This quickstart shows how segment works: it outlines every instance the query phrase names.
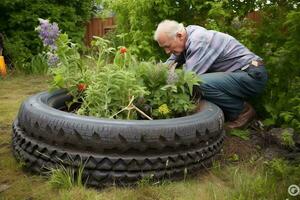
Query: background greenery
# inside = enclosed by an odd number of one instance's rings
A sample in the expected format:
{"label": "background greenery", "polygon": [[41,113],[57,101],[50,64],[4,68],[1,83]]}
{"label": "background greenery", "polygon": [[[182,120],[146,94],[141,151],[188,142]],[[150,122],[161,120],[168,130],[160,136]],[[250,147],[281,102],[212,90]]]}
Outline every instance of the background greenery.
{"label": "background greenery", "polygon": [[36,72],[32,68],[32,64],[37,65],[41,64],[37,61],[41,56],[37,54],[43,50],[41,42],[35,30],[38,24],[38,18],[49,19],[58,23],[60,28],[71,36],[73,41],[83,44],[83,37],[85,30],[85,22],[90,19],[92,10],[93,0],[63,0],[65,1],[55,0],[42,1],[36,0],[1,0],[0,7],[0,31],[5,37],[5,49],[4,53],[9,55],[15,68],[19,69],[28,73]]}

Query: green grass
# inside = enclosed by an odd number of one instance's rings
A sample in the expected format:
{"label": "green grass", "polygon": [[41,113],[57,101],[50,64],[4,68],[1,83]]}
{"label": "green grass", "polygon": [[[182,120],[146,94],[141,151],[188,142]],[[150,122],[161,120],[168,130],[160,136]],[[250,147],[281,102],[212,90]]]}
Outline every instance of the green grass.
{"label": "green grass", "polygon": [[[171,182],[166,180],[161,182],[152,182],[148,180],[141,180],[137,187],[132,188],[120,187],[110,187],[99,190],[90,188],[86,188],[76,180],[71,184],[67,180],[70,175],[57,171],[49,177],[34,175],[25,172],[21,163],[17,163],[11,152],[11,126],[12,122],[16,116],[21,102],[28,96],[48,89],[47,76],[27,76],[14,74],[4,80],[0,80],[0,170],[0,185],[7,185],[10,187],[4,191],[0,192],[0,199],[23,200],[23,199],[72,200],[92,200],[97,199],[106,200],[156,200],[160,199],[167,200],[171,199],[182,200],[212,199],[213,200],[226,199],[230,200],[237,199],[287,199],[297,199],[288,195],[287,189],[290,184],[300,184],[300,165],[289,165],[285,162],[281,161],[277,161],[273,163],[264,161],[260,159],[249,162],[241,161],[233,162],[224,166],[224,162],[215,162],[213,169],[203,170],[193,177],[189,176],[184,181]],[[223,158],[227,160],[233,155],[224,155]]]}
{"label": "green grass", "polygon": [[49,175],[49,183],[53,188],[62,189],[69,189],[73,187],[82,187],[85,185],[82,181],[82,175],[84,170],[85,164],[82,164],[82,162],[77,170],[76,170],[72,168],[68,168],[62,165],[59,166],[55,168],[49,169],[50,171],[48,175]]}

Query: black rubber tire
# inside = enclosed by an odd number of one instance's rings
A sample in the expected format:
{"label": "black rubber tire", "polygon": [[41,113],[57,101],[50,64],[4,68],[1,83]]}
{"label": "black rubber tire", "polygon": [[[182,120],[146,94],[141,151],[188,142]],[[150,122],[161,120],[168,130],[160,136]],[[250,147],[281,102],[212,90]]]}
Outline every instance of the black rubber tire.
{"label": "black rubber tire", "polygon": [[113,183],[129,183],[150,175],[156,179],[167,178],[175,178],[183,175],[185,171],[191,172],[211,162],[212,158],[222,148],[224,137],[223,123],[225,119],[220,108],[209,102],[203,102],[202,111],[189,116],[171,119],[159,120],[117,120],[82,116],[59,110],[65,106],[65,101],[70,98],[65,91],[61,90],[53,93],[44,92],[33,96],[24,101],[20,108],[18,116],[13,125],[13,151],[16,157],[26,163],[29,169],[39,173],[56,165],[63,165],[68,167],[77,168],[84,163],[84,177],[88,185],[98,186]]}
{"label": "black rubber tire", "polygon": [[103,153],[103,152],[148,151],[161,151],[166,148],[172,151],[179,148],[204,147],[209,145],[217,139],[223,131],[224,117],[220,108],[209,102],[205,102],[201,112],[189,116],[171,119],[159,120],[125,120],[107,119],[83,116],[57,110],[63,106],[66,100],[70,98],[65,91],[60,90],[54,93],[50,93],[46,92],[35,95],[26,100],[22,105],[19,112],[18,119],[20,127],[25,130],[25,134],[51,145],[56,145],[72,149],[89,151]]}
{"label": "black rubber tire", "polygon": [[13,125],[13,150],[15,157],[25,163],[26,167],[32,172],[41,173],[52,168],[64,166],[78,169],[82,164],[84,167],[83,178],[83,182],[90,186],[101,187],[114,184],[123,185],[134,183],[138,180],[145,177],[151,177],[155,180],[159,180],[164,178],[171,179],[175,179],[183,177],[187,173],[194,173],[199,169],[210,165],[214,155],[219,152],[223,145],[225,132],[223,132],[219,138],[207,147],[201,148],[191,149],[184,151],[178,151],[171,153],[167,153],[162,152],[156,155],[130,155],[108,154],[96,154],[70,150],[46,144],[31,137],[26,135],[17,124],[17,119]]}

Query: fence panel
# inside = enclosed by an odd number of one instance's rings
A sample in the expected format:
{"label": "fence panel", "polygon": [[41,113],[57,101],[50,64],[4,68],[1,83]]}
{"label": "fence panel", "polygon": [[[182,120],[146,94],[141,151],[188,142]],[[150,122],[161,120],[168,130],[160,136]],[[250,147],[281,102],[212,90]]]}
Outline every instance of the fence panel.
{"label": "fence panel", "polygon": [[115,28],[115,18],[113,17],[109,17],[111,18],[104,18],[106,19],[98,18],[93,18],[87,23],[86,27],[85,40],[84,38],[85,44],[86,46],[90,46],[90,42],[92,41],[93,36],[97,36],[101,37],[105,35],[107,33]]}

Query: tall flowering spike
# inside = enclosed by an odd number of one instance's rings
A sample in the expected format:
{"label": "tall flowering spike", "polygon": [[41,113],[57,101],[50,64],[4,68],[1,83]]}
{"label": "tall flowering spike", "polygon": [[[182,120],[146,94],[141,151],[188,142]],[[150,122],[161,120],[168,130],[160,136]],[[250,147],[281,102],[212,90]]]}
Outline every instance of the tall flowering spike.
{"label": "tall flowering spike", "polygon": [[40,25],[35,29],[39,32],[39,36],[43,42],[43,45],[48,47],[52,50],[56,50],[57,48],[55,44],[55,42],[58,37],[60,33],[60,31],[57,23],[50,23],[49,20],[46,20],[39,18]]}

